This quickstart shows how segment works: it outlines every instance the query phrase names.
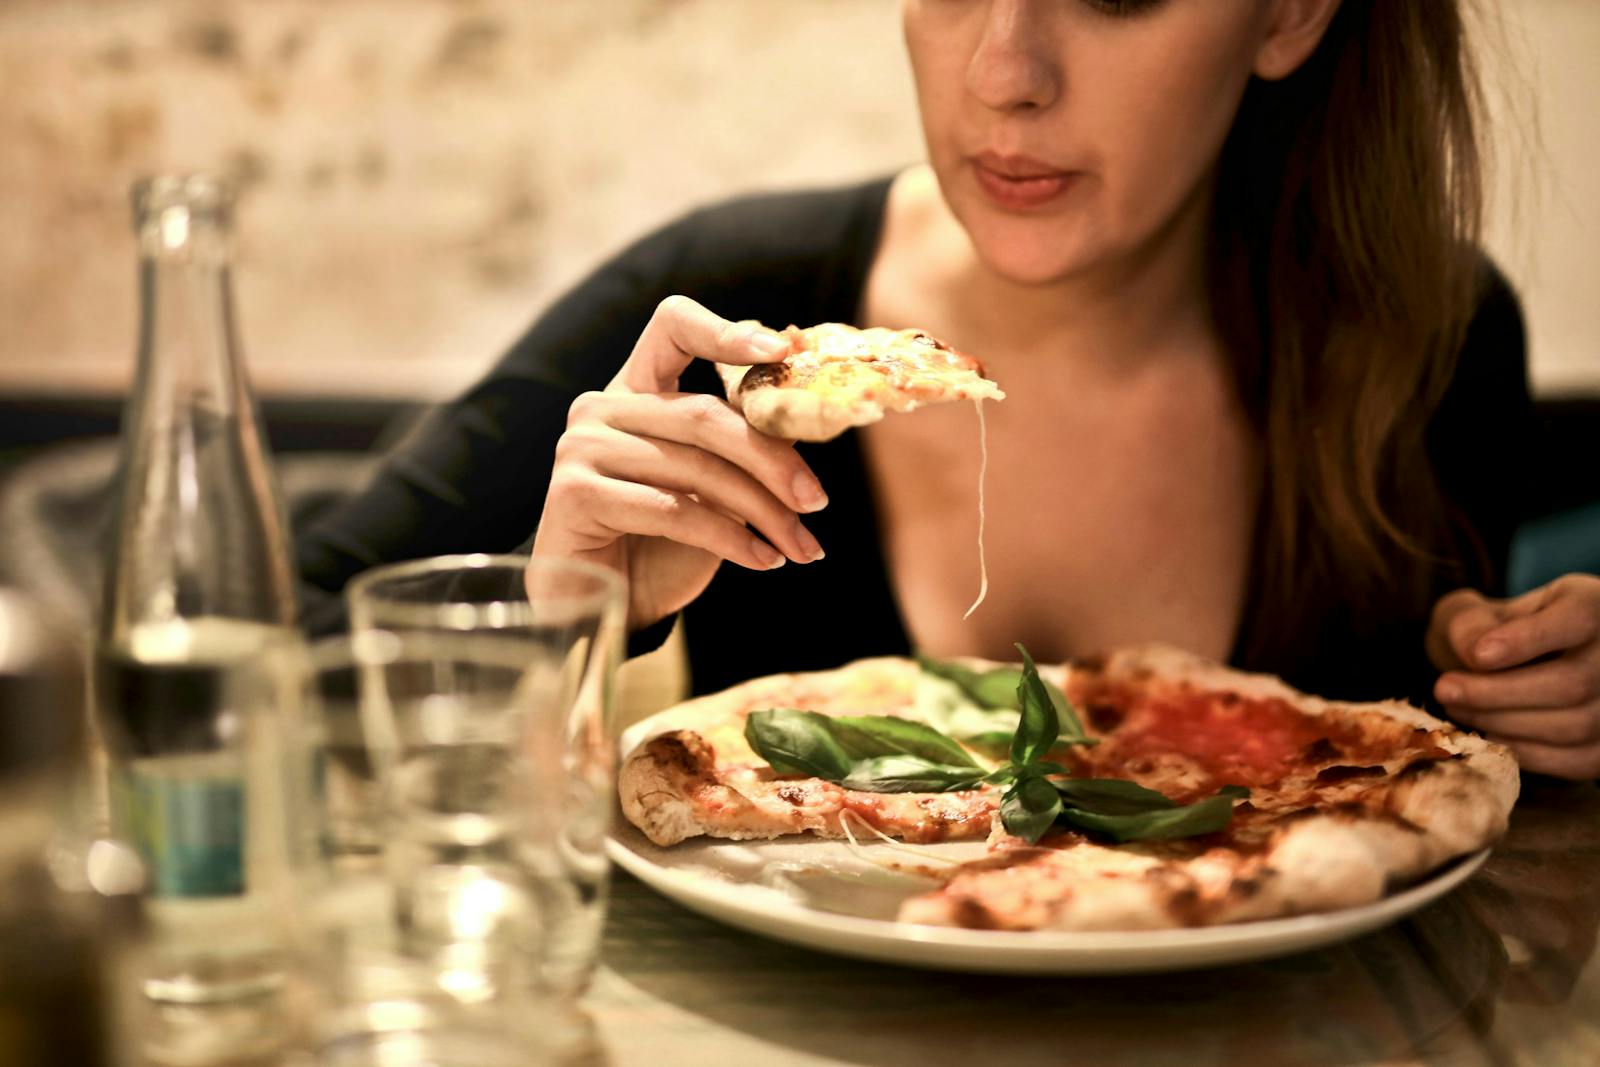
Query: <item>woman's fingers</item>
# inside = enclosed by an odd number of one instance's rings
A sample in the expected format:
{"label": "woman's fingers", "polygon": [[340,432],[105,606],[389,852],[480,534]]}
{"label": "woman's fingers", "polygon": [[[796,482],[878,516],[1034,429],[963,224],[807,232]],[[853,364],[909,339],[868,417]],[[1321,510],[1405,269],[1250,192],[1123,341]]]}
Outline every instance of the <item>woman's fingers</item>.
{"label": "woman's fingers", "polygon": [[699,549],[753,570],[769,570],[784,565],[785,557],[742,524],[687,493],[610,478],[593,471],[566,474],[552,482],[551,495],[587,520],[583,534],[599,542],[611,542],[629,534],[664,538]]}
{"label": "woman's fingers", "polygon": [[1477,636],[1472,648],[1475,665],[1481,669],[1494,669],[1527,662],[1542,656],[1593,643],[1600,637],[1600,595],[1585,581],[1560,581],[1528,595],[1534,600],[1522,598],[1511,603],[1513,617]]}
{"label": "woman's fingers", "polygon": [[1600,742],[1600,704],[1583,707],[1573,707],[1557,710],[1484,710],[1467,708],[1449,709],[1452,717],[1480,732],[1495,738],[1524,740],[1562,746],[1579,746]]}
{"label": "woman's fingers", "polygon": [[738,323],[722,318],[686,296],[674,295],[662,300],[613,383],[636,393],[675,392],[680,375],[696,357],[740,366],[782,360],[791,348],[786,340],[776,332],[754,323]]}
{"label": "woman's fingers", "polygon": [[1441,598],[1435,606],[1425,640],[1427,656],[1439,670],[1480,669],[1474,650],[1480,638],[1494,630],[1503,622],[1500,602],[1491,600],[1474,590],[1459,589]]}
{"label": "woman's fingers", "polygon": [[[710,451],[674,441],[628,433],[600,423],[586,423],[572,429],[563,437],[559,450],[599,474],[612,479],[693,495],[696,499],[736,521],[752,525],[789,558],[803,564],[822,558],[822,549],[792,509],[746,471]],[[644,530],[627,530],[631,533],[648,533]]]}
{"label": "woman's fingers", "polygon": [[569,435],[584,423],[598,423],[629,434],[673,441],[707,451],[746,471],[775,496],[796,512],[812,513],[826,506],[827,497],[819,481],[791,444],[758,432],[725,401],[707,394],[634,395],[608,392],[584,394],[574,403],[569,414]]}
{"label": "woman's fingers", "polygon": [[1600,668],[1583,657],[1569,656],[1491,673],[1452,671],[1442,674],[1435,685],[1434,696],[1453,712],[1458,708],[1484,710],[1545,709],[1574,708],[1600,698]]}

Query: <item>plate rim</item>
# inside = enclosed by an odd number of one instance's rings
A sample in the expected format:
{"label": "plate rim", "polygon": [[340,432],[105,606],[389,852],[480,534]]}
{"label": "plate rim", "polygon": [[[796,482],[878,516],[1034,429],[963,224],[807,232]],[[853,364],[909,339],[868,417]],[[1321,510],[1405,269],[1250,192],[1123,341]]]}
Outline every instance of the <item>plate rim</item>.
{"label": "plate rim", "polygon": [[[607,853],[618,866],[669,899],[708,918],[764,936],[793,941],[784,932],[823,932],[824,940],[801,943],[812,950],[859,956],[886,962],[954,966],[973,963],[973,954],[998,955],[993,969],[1002,970],[1015,965],[1091,964],[1099,954],[1147,957],[1160,968],[1176,970],[1217,960],[1239,962],[1298,951],[1361,935],[1404,917],[1449,893],[1473,875],[1491,855],[1489,847],[1447,861],[1427,877],[1377,901],[1335,911],[1210,926],[1116,931],[989,931],[925,925],[813,909],[762,887],[747,887],[712,875],[663,866],[613,834],[606,839]],[[1161,963],[1172,956],[1197,958],[1198,963]],[[854,943],[850,951],[833,944],[842,938]],[[927,959],[911,959],[906,953],[926,955]]]}

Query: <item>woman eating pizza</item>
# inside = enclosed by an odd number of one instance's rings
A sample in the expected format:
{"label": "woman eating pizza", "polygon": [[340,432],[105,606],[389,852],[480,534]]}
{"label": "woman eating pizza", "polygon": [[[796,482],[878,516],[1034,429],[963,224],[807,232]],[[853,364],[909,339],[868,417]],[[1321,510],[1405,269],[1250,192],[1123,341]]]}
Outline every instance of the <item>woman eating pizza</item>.
{"label": "woman eating pizza", "polygon": [[[1010,660],[1019,640],[1043,661],[1160,640],[1339,699],[1432,698],[1454,719],[1512,747],[1525,769],[1572,778],[1600,777],[1600,578],[1574,574],[1509,600],[1502,595],[1510,537],[1523,512],[1531,421],[1517,299],[1476,247],[1481,190],[1475,82],[1456,0],[903,0],[903,19],[928,161],[864,185],[742,199],[702,209],[637,242],[554,305],[481,383],[415,434],[368,488],[302,537],[306,580],[327,595],[371,564],[445,552],[510,550],[602,562],[627,576],[636,651],[658,643],[681,614],[695,687],[704,693],[759,674],[836,666],[857,656],[919,652]],[[949,403],[871,423],[815,445],[761,433],[726,398],[716,370],[772,364],[794,353],[789,323],[917,329],[979,359],[1006,399],[974,406]],[[985,576],[987,598],[965,613]]]}

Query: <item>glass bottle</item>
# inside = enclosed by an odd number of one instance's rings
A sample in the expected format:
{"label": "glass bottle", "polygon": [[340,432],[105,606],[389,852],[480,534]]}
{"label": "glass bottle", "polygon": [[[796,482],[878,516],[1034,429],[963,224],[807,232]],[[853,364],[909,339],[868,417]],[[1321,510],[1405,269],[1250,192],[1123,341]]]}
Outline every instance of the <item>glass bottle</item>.
{"label": "glass bottle", "polygon": [[139,252],[140,329],[135,384],[125,411],[118,493],[95,662],[99,720],[111,769],[110,795],[112,831],[143,859],[150,947],[143,988],[148,999],[193,1014],[197,1007],[269,997],[281,982],[282,964],[251,844],[273,813],[252,810],[246,784],[247,716],[261,710],[238,705],[236,671],[294,633],[293,571],[284,517],[235,332],[229,269],[232,200],[225,185],[208,176],[166,176],[139,182],[132,193]]}

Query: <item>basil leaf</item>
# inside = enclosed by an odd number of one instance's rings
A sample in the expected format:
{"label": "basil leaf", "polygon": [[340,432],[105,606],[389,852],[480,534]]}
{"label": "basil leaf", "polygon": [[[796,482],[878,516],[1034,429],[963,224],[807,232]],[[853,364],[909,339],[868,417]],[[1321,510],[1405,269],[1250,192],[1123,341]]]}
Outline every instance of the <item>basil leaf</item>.
{"label": "basil leaf", "polygon": [[911,755],[895,754],[860,760],[839,784],[848,789],[881,793],[922,792],[940,792],[977,787],[983,776],[983,770],[968,766],[951,766]]}
{"label": "basil leaf", "polygon": [[931,762],[961,766],[982,771],[980,765],[957,743],[931,727],[913,720],[888,716],[842,716],[831,718],[830,722],[834,736],[846,753],[857,759],[903,754],[920,757]]}
{"label": "basil leaf", "polygon": [[1099,743],[1098,739],[1088,738],[1082,723],[1063,690],[1047,680],[1040,678],[1041,683],[1049,695],[1055,708],[1060,724],[1060,740],[1092,745]]}
{"label": "basil leaf", "polygon": [[[1018,711],[1022,705],[1018,690],[1023,680],[1023,670],[1003,666],[979,673],[956,663],[918,657],[922,671],[918,681],[914,717],[942,731],[946,735],[993,755],[1003,755],[1008,749],[1019,724]],[[1059,686],[1039,678],[1057,714],[1059,731],[1057,744],[1097,745],[1100,739],[1087,737],[1075,711]]]}
{"label": "basil leaf", "polygon": [[1231,797],[1241,799],[1247,799],[1250,795],[1250,790],[1246,787],[1234,784],[1228,784],[1219,788],[1218,795]]}
{"label": "basil leaf", "polygon": [[753,710],[747,717],[744,735],[751,748],[778,772],[809,775],[837,782],[848,774],[856,762],[834,736],[827,717],[815,712],[792,709]]}
{"label": "basil leaf", "polygon": [[1014,767],[1023,768],[1043,757],[1054,745],[1060,731],[1056,709],[1031,657],[1022,645],[1018,643],[1017,647],[1024,660],[1024,666],[1017,689],[1017,698],[1022,712],[1020,721],[1010,747],[1010,756]]}
{"label": "basil leaf", "polygon": [[1068,778],[1051,781],[1066,804],[1090,813],[1114,816],[1139,814],[1176,808],[1173,801],[1162,793],[1139,785],[1135,782],[1117,779],[1098,779]]}
{"label": "basil leaf", "polygon": [[1070,769],[1058,763],[1049,761],[1037,761],[1028,768],[1037,774],[1046,775],[1069,775],[1073,773]]}
{"label": "basil leaf", "polygon": [[975,671],[958,663],[937,660],[919,656],[918,661],[923,671],[955,683],[971,701],[984,708],[1018,710],[1015,692],[1021,673],[1014,668],[1001,667],[982,672]]}
{"label": "basil leaf", "polygon": [[1048,781],[1039,777],[1026,777],[1018,780],[1003,797],[1000,810],[1004,827],[1008,832],[1033,844],[1053,825],[1063,810],[1060,795]]}
{"label": "basil leaf", "polygon": [[1062,807],[1060,818],[1064,823],[1105,834],[1119,842],[1181,838],[1219,831],[1228,826],[1232,817],[1234,796],[1220,794],[1185,806],[1141,813],[1120,815],[1094,813],[1071,805]]}
{"label": "basil leaf", "polygon": [[1015,730],[1000,731],[996,730],[982,733],[962,738],[966,745],[982,750],[987,754],[992,753],[999,754],[1007,751]]}

